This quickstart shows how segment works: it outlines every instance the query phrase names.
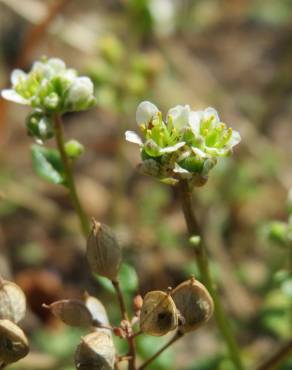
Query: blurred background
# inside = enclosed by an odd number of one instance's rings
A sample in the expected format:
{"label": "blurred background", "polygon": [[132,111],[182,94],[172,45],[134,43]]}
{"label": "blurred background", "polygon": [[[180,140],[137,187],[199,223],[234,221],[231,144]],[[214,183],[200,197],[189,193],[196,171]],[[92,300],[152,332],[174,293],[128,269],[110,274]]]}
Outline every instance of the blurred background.
{"label": "blurred background", "polygon": [[[136,129],[135,112],[137,104],[144,99],[154,102],[164,113],[175,104],[188,104],[196,110],[211,106],[218,110],[222,120],[241,133],[242,141],[231,158],[223,159],[212,172],[207,185],[195,191],[195,208],[203,226],[209,249],[212,271],[220,285],[223,299],[249,368],[260,362],[283,341],[292,335],[288,317],[291,310],[292,282],[287,280],[288,250],[281,242],[281,235],[275,234],[276,243],[271,243],[266,236],[271,220],[287,221],[286,196],[292,181],[292,1],[288,0],[81,0],[0,0],[0,87],[8,87],[11,70],[17,66],[27,71],[34,60],[44,55],[63,59],[68,66],[78,69],[81,75],[89,75],[95,83],[98,107],[85,113],[69,114],[64,117],[66,139],[77,138],[87,149],[75,168],[78,191],[87,214],[113,227],[124,250],[125,262],[120,275],[129,305],[134,294],[176,285],[193,274],[199,277],[191,252],[187,246],[186,230],[175,189],[139,174],[135,168],[139,161],[137,146],[124,142],[124,130]],[[119,324],[119,314],[114,295],[105,280],[91,277],[84,255],[85,243],[65,189],[46,183],[37,177],[32,168],[30,147],[34,142],[27,136],[24,122],[28,109],[0,100],[0,169],[0,274],[18,283],[28,296],[29,312],[22,326],[29,335],[32,351],[28,357],[10,368],[17,370],[73,370],[73,353],[83,331],[65,326],[42,308],[41,304],[64,298],[80,298],[85,290],[103,300],[113,324]],[[212,319],[207,326],[185,337],[148,368],[154,370],[233,370]],[[138,339],[139,360],[148,358],[161,344],[163,340],[145,336]],[[292,369],[291,359],[280,370]],[[117,339],[117,345],[123,352],[122,341]]]}

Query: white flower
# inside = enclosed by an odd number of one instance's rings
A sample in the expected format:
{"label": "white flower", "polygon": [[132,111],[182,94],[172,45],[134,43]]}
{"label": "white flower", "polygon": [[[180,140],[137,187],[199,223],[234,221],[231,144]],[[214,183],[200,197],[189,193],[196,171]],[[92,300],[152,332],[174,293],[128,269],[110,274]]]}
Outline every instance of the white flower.
{"label": "white flower", "polygon": [[144,124],[148,125],[159,111],[157,107],[152,103],[148,101],[142,101],[138,106],[136,112],[136,121],[138,125]]}
{"label": "white flower", "polygon": [[87,77],[76,77],[70,87],[68,92],[67,101],[68,104],[75,104],[79,102],[83,102],[88,100],[92,98],[93,96],[94,90],[94,86],[91,80]]}
{"label": "white flower", "polygon": [[125,134],[125,139],[130,142],[133,143],[140,145],[143,145],[143,143],[141,139],[138,134],[133,131],[126,131]]}
{"label": "white flower", "polygon": [[189,105],[181,106],[183,105],[177,105],[169,110],[167,114],[168,120],[171,120],[172,123],[175,128],[180,129],[185,126],[189,126],[190,114],[190,109]]}

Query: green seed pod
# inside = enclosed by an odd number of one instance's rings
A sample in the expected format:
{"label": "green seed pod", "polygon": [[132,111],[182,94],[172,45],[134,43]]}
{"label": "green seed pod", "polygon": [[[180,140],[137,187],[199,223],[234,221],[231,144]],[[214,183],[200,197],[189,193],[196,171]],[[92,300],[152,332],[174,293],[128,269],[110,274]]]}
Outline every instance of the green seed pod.
{"label": "green seed pod", "polygon": [[142,331],[150,335],[155,336],[161,336],[166,334],[170,331],[175,329],[178,324],[178,314],[173,300],[170,295],[162,291],[152,291],[148,292],[144,298],[140,318],[140,327]]}
{"label": "green seed pod", "polygon": [[2,369],[6,365],[10,364],[19,360],[27,355],[29,351],[29,346],[28,341],[22,329],[12,322],[8,320],[0,320],[0,366]]}
{"label": "green seed pod", "polygon": [[103,331],[98,330],[87,335],[81,339],[81,342],[78,346],[75,353],[75,365],[77,370],[113,370],[114,366],[115,358],[115,348],[110,334]]}
{"label": "green seed pod", "polygon": [[97,222],[93,219],[93,224],[87,243],[87,258],[92,271],[113,281],[117,279],[121,263],[122,257],[121,249],[114,234],[109,227],[103,224]]}
{"label": "green seed pod", "polygon": [[187,332],[192,331],[196,329],[200,326],[206,323],[210,318],[212,316],[214,307],[213,300],[209,293],[203,284],[193,278],[189,280],[184,282],[179,285],[173,290],[171,294],[176,306],[178,310],[183,319],[180,329],[183,332]]}
{"label": "green seed pod", "polygon": [[0,278],[0,319],[6,319],[11,321],[17,323],[22,320],[25,315],[26,309],[26,299],[24,294],[20,287],[14,283],[9,281],[4,280]]}
{"label": "green seed pod", "polygon": [[89,327],[93,325],[93,318],[89,310],[86,306],[82,301],[70,299],[63,300],[57,301],[49,305],[43,305],[43,307],[49,309],[52,313],[66,324],[73,327]]}

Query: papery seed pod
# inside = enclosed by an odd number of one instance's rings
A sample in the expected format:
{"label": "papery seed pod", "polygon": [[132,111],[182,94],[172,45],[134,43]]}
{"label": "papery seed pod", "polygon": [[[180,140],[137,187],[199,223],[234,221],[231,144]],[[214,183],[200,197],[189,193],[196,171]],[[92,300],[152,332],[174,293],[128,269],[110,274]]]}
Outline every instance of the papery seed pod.
{"label": "papery seed pod", "polygon": [[0,364],[5,366],[6,365],[17,361],[24,357],[28,354],[29,350],[29,346],[28,341],[22,329],[15,324],[9,320],[0,320]]}
{"label": "papery seed pod", "polygon": [[176,308],[173,300],[170,295],[162,291],[152,291],[148,292],[144,298],[140,318],[140,327],[142,331],[150,335],[157,336],[161,336],[166,334],[170,331],[176,328],[178,324],[178,316]]}
{"label": "papery seed pod", "polygon": [[91,314],[89,310],[86,306],[84,302],[77,300],[69,299],[57,301],[49,305],[43,305],[43,307],[48,308],[52,313],[66,324],[70,326],[77,327],[89,327],[93,325],[93,319]]}
{"label": "papery seed pod", "polygon": [[115,348],[110,334],[99,330],[89,334],[82,338],[80,343],[77,348],[75,354],[75,363],[76,369],[81,370],[113,370],[114,366],[115,358]]}
{"label": "papery seed pod", "polygon": [[193,278],[189,280],[184,282],[179,285],[173,290],[171,294],[177,308],[179,312],[183,319],[180,331],[185,332],[191,331],[196,329],[200,326],[208,321],[212,315],[214,306],[212,298],[207,290],[203,284]]}
{"label": "papery seed pod", "polygon": [[14,283],[9,281],[4,280],[0,278],[0,319],[6,319],[11,321],[17,323],[25,316],[26,308],[26,299],[24,294],[20,287]]}
{"label": "papery seed pod", "polygon": [[122,256],[120,247],[114,234],[110,228],[106,225],[97,222],[93,219],[93,224],[87,243],[87,258],[92,271],[113,281],[117,279],[121,263]]}
{"label": "papery seed pod", "polygon": [[[107,313],[105,308],[101,301],[94,297],[87,294],[85,294],[85,304],[87,308],[90,312],[95,326],[98,326],[98,324],[105,325],[109,325],[109,321]],[[107,332],[111,331],[108,329],[99,329]]]}

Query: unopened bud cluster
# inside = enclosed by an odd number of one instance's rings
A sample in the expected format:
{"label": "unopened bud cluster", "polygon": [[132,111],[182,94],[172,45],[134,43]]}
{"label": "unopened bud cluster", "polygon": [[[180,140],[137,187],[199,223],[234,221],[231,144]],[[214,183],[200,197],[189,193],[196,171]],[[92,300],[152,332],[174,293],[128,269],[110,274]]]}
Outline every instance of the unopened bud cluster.
{"label": "unopened bud cluster", "polygon": [[220,119],[217,112],[214,108],[207,108],[201,111],[194,111],[187,105],[183,106],[179,105],[172,108],[168,111],[165,122],[158,108],[153,104],[147,101],[143,101],[138,107],[136,113],[136,120],[142,134],[142,138],[132,131],[126,131],[126,140],[139,145],[140,146],[142,162],[140,166],[141,170],[147,174],[158,178],[162,181],[167,183],[174,184],[180,179],[187,179],[193,182],[194,185],[202,185],[207,179],[209,171],[216,165],[218,158],[230,155],[234,146],[239,143],[241,139],[239,133],[228,127]]}
{"label": "unopened bud cluster", "polygon": [[55,113],[62,114],[67,112],[80,111],[88,109],[95,105],[94,89],[92,81],[88,77],[78,76],[77,71],[67,67],[61,59],[55,58],[48,59],[44,58],[42,60],[34,62],[30,71],[27,73],[19,69],[13,71],[11,77],[12,88],[8,89],[2,90],[2,98],[21,104],[31,106],[33,111],[26,120],[28,133],[39,140],[44,141],[53,136],[52,123],[52,115]]}

